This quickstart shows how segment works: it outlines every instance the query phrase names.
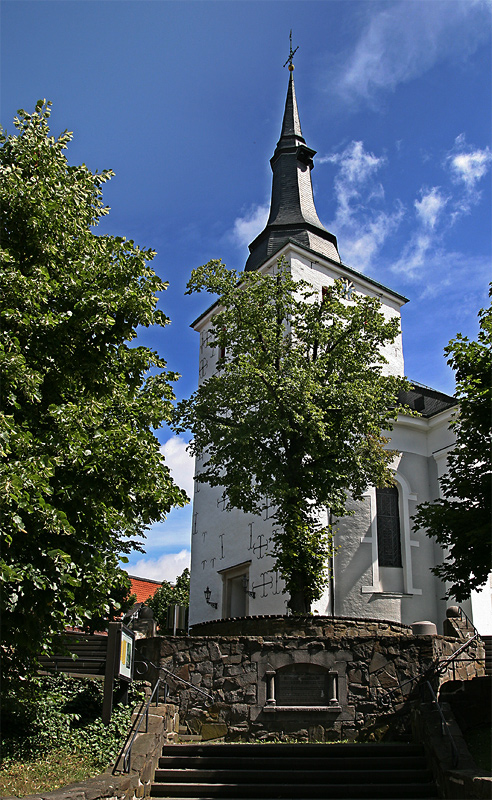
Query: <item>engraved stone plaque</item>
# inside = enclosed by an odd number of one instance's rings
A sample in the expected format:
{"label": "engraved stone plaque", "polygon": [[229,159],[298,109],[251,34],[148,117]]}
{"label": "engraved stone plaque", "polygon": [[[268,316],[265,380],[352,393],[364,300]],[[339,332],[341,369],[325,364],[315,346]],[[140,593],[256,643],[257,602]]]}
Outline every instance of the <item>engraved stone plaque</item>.
{"label": "engraved stone plaque", "polygon": [[280,670],[276,676],[276,701],[279,706],[327,706],[329,701],[328,690],[328,673],[324,670],[314,670],[311,665],[295,665],[295,667]]}

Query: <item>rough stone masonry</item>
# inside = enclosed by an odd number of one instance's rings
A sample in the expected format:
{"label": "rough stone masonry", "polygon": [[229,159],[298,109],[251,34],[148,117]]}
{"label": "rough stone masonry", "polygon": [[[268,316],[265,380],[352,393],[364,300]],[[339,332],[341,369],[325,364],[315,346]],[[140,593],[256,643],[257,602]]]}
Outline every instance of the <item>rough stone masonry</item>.
{"label": "rough stone masonry", "polygon": [[[267,617],[228,620],[195,626],[194,635],[148,639],[139,641],[139,657],[165,668],[194,686],[210,692],[215,699],[207,706],[200,695],[179,681],[169,681],[171,701],[178,703],[180,718],[192,733],[201,734],[202,738],[251,739],[294,737],[298,739],[326,741],[375,735],[374,730],[388,725],[388,720],[407,707],[418,678],[436,659],[450,656],[463,642],[452,636],[414,635],[411,628],[396,623],[321,617]],[[482,644],[474,641],[466,651],[466,657],[436,679],[438,685],[449,678],[464,679],[484,674]],[[154,681],[158,671],[151,667],[147,677]]]}

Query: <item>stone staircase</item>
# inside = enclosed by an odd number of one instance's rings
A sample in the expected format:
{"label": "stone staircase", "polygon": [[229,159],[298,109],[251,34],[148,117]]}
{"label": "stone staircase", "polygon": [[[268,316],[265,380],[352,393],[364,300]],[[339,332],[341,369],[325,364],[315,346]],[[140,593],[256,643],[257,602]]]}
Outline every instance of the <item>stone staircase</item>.
{"label": "stone staircase", "polygon": [[152,784],[151,798],[179,798],[183,800],[215,798],[240,798],[256,800],[325,798],[329,800],[351,800],[357,798],[376,798],[380,800],[397,800],[423,798],[436,798],[438,795],[422,747],[410,744],[181,744],[165,746]]}

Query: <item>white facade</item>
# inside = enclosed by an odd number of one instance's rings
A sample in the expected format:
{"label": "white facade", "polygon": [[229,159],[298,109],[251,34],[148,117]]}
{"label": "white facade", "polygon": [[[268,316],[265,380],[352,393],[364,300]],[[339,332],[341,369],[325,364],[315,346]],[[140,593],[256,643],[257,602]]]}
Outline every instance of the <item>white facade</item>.
{"label": "white facade", "polygon": [[[445,616],[446,603],[442,599],[444,591],[442,583],[430,573],[430,567],[442,561],[442,550],[422,532],[413,530],[411,520],[418,503],[435,498],[439,493],[438,478],[445,468],[446,453],[453,444],[453,435],[448,425],[453,411],[449,409],[430,418],[401,416],[392,431],[389,446],[401,453],[394,465],[399,500],[402,567],[379,567],[375,489],[370,486],[362,502],[351,504],[356,514],[336,521],[335,545],[339,548],[333,560],[333,582],[312,610],[320,614],[394,620],[408,624],[425,619],[440,625]],[[271,554],[272,536],[275,524],[267,497],[261,516],[225,510],[221,488],[196,483],[193,512],[190,614],[190,625],[213,619],[242,616],[286,613],[288,599]],[[290,242],[261,268],[265,272],[275,270],[280,254],[286,259],[296,280],[303,279],[320,291],[338,278],[352,281],[355,292],[378,297],[388,318],[399,315],[403,301],[399,296],[340,265],[311,254]],[[218,354],[207,344],[212,310],[198,321],[195,329],[200,332],[200,381],[205,380],[215,370]],[[386,350],[387,372],[403,375],[404,369],[401,336]],[[210,604],[204,599],[207,587],[210,591]]]}

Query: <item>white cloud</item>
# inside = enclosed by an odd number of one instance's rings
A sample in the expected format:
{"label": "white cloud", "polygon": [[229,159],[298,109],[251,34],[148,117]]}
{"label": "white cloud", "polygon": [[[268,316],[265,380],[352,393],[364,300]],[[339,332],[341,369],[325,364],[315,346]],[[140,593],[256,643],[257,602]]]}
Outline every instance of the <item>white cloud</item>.
{"label": "white cloud", "polygon": [[392,271],[396,273],[403,273],[408,280],[415,280],[420,277],[421,271],[424,265],[429,269],[429,264],[428,253],[436,246],[433,237],[420,231],[416,231],[410,238],[403,250],[401,257],[391,267]]}
{"label": "white cloud", "polygon": [[366,221],[359,225],[354,224],[351,233],[346,229],[343,245],[344,261],[358,270],[365,272],[369,269],[384,243],[390,235],[399,225],[404,213],[403,206],[398,205],[395,211],[391,213],[380,212],[371,219]]}
{"label": "white cloud", "polygon": [[327,225],[328,229],[337,231],[338,238],[343,244],[343,260],[363,272],[369,268],[389,235],[398,227],[404,212],[403,206],[398,202],[392,210],[380,209],[380,205],[385,199],[384,189],[380,181],[376,179],[377,173],[388,162],[385,156],[378,156],[366,150],[362,141],[352,141],[342,152],[325,156],[317,163],[332,163],[338,166],[339,170],[334,180],[335,195],[338,203],[334,220]]}
{"label": "white cloud", "polygon": [[386,159],[383,157],[377,157],[373,154],[365,150],[362,141],[352,141],[341,154],[334,154],[322,157],[316,162],[320,164],[328,162],[340,165],[340,180],[344,183],[353,185],[363,183],[383,165]]}
{"label": "white cloud", "polygon": [[177,553],[170,553],[162,555],[158,559],[140,558],[134,563],[125,567],[126,571],[131,575],[152,580],[162,581],[165,580],[172,582],[182,573],[185,568],[190,567],[190,551],[184,549]]}
{"label": "white cloud", "polygon": [[262,231],[266,224],[269,214],[269,205],[254,205],[242,216],[235,219],[232,235],[237,244],[241,246],[246,246],[250,244],[258,234]]}
{"label": "white cloud", "polygon": [[449,165],[454,181],[458,183],[463,183],[469,193],[473,192],[477,184],[488,172],[492,164],[492,153],[489,147],[482,149],[477,148],[467,145],[464,134],[460,134],[456,139],[453,149],[447,154],[446,161]]}
{"label": "white cloud", "polygon": [[179,487],[185,490],[189,498],[193,498],[194,484],[193,478],[194,472],[194,460],[187,450],[187,442],[180,436],[174,436],[169,439],[162,445],[160,449],[171,472],[173,478]]}
{"label": "white cloud", "polygon": [[395,2],[374,13],[373,8],[381,9],[379,5],[367,3],[368,19],[353,50],[341,64],[337,64],[330,79],[330,85],[346,102],[360,99],[373,100],[383,91],[393,91],[398,84],[407,82],[423,74],[435,64],[447,58],[466,58],[475,51],[488,34],[490,26],[490,1],[455,0],[451,2]]}
{"label": "white cloud", "polygon": [[414,205],[418,216],[424,227],[434,229],[441,213],[444,209],[447,203],[448,199],[441,194],[438,187],[433,187],[430,191],[421,190],[421,200],[415,200]]}

